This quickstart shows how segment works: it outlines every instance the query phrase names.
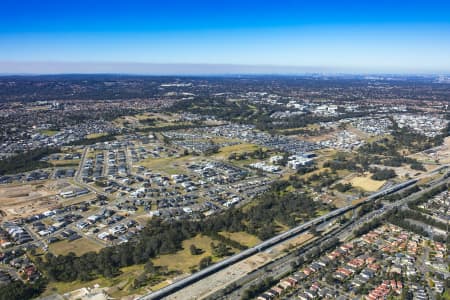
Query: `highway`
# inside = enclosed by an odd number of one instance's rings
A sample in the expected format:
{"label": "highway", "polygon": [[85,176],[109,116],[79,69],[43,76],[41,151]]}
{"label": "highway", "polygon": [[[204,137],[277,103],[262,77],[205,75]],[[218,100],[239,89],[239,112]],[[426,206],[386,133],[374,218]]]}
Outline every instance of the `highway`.
{"label": "highway", "polygon": [[243,260],[261,251],[263,251],[306,231],[313,225],[319,225],[319,224],[341,216],[351,210],[356,208],[364,203],[370,202],[383,196],[397,192],[413,185],[417,183],[419,179],[414,179],[401,183],[384,190],[374,193],[358,204],[351,205],[340,208],[322,216],[302,224],[257,245],[251,248],[245,250],[224,260],[176,282],[155,292],[143,296],[138,299],[143,300],[161,299],[189,285],[214,273],[227,267]]}
{"label": "highway", "polygon": [[242,292],[249,288],[252,285],[260,283],[266,278],[271,277],[276,278],[280,278],[291,270],[291,263],[296,261],[301,253],[305,253],[312,248],[333,237],[337,237],[339,240],[344,241],[348,239],[356,228],[373,219],[384,214],[395,207],[399,207],[406,204],[408,202],[416,199],[433,188],[445,182],[447,178],[444,175],[435,185],[420,191],[396,202],[387,204],[381,208],[367,214],[356,220],[352,220],[343,226],[326,233],[320,238],[302,247],[301,252],[299,253],[295,251],[278,260],[272,262],[262,268],[250,273],[231,284],[236,288],[232,289],[228,284],[228,289],[224,287],[221,291],[207,297],[205,299],[209,300],[218,299],[226,300],[231,299],[239,299]]}
{"label": "highway", "polygon": [[346,224],[327,232],[322,236],[310,242],[298,249],[289,253],[282,257],[269,263],[261,268],[247,274],[247,275],[232,283],[237,289],[229,289],[228,293],[224,293],[224,289],[206,297],[207,300],[224,299],[239,299],[241,295],[241,292],[249,288],[250,286],[258,283],[269,277],[278,278],[291,271],[292,268],[291,263],[297,261],[299,256],[303,254],[336,236],[347,228],[354,221],[352,220]]}

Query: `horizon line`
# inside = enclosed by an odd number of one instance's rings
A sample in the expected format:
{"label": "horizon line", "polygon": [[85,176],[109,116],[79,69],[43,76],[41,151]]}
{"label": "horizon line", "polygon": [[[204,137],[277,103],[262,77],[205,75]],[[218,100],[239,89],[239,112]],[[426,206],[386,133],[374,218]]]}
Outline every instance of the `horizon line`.
{"label": "horizon line", "polygon": [[115,62],[101,61],[4,61],[0,60],[0,76],[28,76],[51,75],[124,75],[157,76],[213,76],[266,75],[341,75],[421,75],[450,76],[450,70],[438,70],[418,68],[411,68],[407,69],[399,67],[380,68],[352,66],[313,66],[262,64],[207,63],[164,63],[142,62],[131,62],[119,61]]}

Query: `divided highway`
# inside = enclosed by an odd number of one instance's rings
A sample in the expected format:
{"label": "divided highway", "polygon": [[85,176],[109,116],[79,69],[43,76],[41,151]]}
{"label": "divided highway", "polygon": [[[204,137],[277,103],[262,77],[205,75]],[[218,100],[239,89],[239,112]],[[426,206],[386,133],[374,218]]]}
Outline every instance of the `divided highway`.
{"label": "divided highway", "polygon": [[148,294],[141,297],[140,300],[148,300],[161,299],[193,283],[225,268],[249,257],[259,252],[274,246],[301,233],[302,233],[311,228],[312,225],[317,225],[343,215],[349,211],[363,204],[384,196],[390,194],[394,193],[418,183],[418,179],[413,179],[375,193],[371,195],[365,200],[357,204],[344,207],[333,211],[327,214],[307,222],[261,243],[251,248],[245,250],[222,261],[204,269],[190,276],[176,282],[153,293]]}

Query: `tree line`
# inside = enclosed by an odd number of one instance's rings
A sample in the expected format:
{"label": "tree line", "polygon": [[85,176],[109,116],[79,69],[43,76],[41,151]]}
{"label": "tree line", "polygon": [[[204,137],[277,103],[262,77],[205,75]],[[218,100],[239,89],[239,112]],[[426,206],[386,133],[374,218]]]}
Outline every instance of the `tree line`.
{"label": "tree line", "polygon": [[53,166],[47,162],[41,160],[42,158],[51,154],[59,152],[61,150],[58,148],[52,148],[48,147],[46,148],[36,149],[18,154],[6,159],[0,161],[0,175],[10,174],[14,174],[45,168]]}
{"label": "tree line", "polygon": [[[313,217],[319,209],[329,208],[324,204],[314,202],[308,195],[289,192],[285,192],[285,188],[290,185],[282,182],[274,185],[270,191],[260,196],[250,210],[237,209],[233,208],[215,216],[200,221],[188,220],[163,220],[159,218],[152,218],[149,223],[137,237],[131,242],[102,249],[98,253],[89,252],[77,257],[74,253],[56,256],[48,252],[44,258],[37,257],[37,263],[51,281],[64,281],[68,282],[76,280],[87,281],[98,277],[98,276],[113,277],[119,274],[122,267],[145,263],[159,255],[173,253],[182,249],[182,242],[199,234],[204,234],[214,236],[221,231],[227,231],[231,232],[244,231],[257,236],[263,240],[270,238],[279,232],[279,223],[289,226],[294,226]],[[229,246],[245,248],[235,243]],[[221,242],[225,244],[230,241],[221,238]],[[223,252],[223,245],[218,252]]]}

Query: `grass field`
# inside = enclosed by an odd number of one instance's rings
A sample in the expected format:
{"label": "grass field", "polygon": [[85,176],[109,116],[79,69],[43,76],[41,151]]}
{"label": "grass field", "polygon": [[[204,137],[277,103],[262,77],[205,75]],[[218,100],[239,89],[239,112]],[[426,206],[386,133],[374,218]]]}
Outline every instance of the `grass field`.
{"label": "grass field", "polygon": [[145,113],[144,114],[140,114],[134,115],[135,118],[139,120],[145,120],[154,119],[153,117]]}
{"label": "grass field", "polygon": [[374,180],[370,178],[372,175],[371,173],[368,173],[363,176],[360,176],[352,178],[349,182],[355,187],[363,189],[363,190],[371,192],[379,190],[385,183],[385,181],[380,181]]}
{"label": "grass field", "polygon": [[446,290],[442,296],[442,298],[446,300],[450,300],[450,290]]}
{"label": "grass field", "polygon": [[288,226],[278,221],[275,221],[275,224],[277,228],[277,232],[280,233],[288,230],[289,228]]}
{"label": "grass field", "polygon": [[53,160],[49,162],[55,166],[78,166],[78,165],[80,161],[79,159],[75,160]]}
{"label": "grass field", "polygon": [[107,278],[100,278],[87,282],[74,281],[72,282],[57,282],[51,281],[48,285],[46,291],[41,295],[44,296],[48,296],[52,294],[57,293],[63,294],[71,291],[79,289],[83,287],[92,287],[96,284],[98,284],[103,287],[108,286],[110,286],[111,282],[112,281],[105,279]]}
{"label": "grass field", "polygon": [[316,214],[316,215],[320,217],[321,216],[325,215],[325,214],[329,213],[329,210],[322,209],[324,210],[318,210]]}
{"label": "grass field", "polygon": [[[207,256],[212,256],[211,248],[210,244],[214,241],[209,236],[198,235],[193,238],[183,241],[183,249],[173,254],[162,255],[157,258],[153,260],[154,264],[158,266],[167,266],[169,270],[176,270],[180,271],[184,273],[190,273],[191,266],[197,268],[199,263],[201,259]],[[202,249],[203,253],[199,255],[191,255],[189,247],[193,244],[198,248]]]}
{"label": "grass field", "polygon": [[159,171],[164,172],[170,174],[181,174],[186,172],[185,165],[187,162],[194,161],[196,158],[190,155],[184,156],[178,158],[174,157],[161,158],[153,159],[155,158],[150,158],[143,161],[139,164],[154,171]]}
{"label": "grass field", "polygon": [[249,234],[245,232],[220,232],[219,234],[225,237],[233,240],[239,243],[248,247],[252,247],[260,243],[261,241],[259,238],[253,235]]}
{"label": "grass field", "polygon": [[[84,282],[76,281],[67,283],[65,282],[51,282],[48,286],[46,291],[42,296],[47,296],[56,292],[62,294],[85,287],[91,287],[97,283],[102,287],[114,287],[109,291],[112,292],[111,296],[120,298],[131,293],[140,293],[150,286],[145,287],[135,290],[129,290],[134,279],[142,273],[143,269],[143,265],[135,265],[128,267],[122,268],[119,276],[109,279],[101,277],[88,282]],[[157,266],[166,266],[170,270],[180,271],[184,273],[191,273],[191,267],[197,267],[202,258],[208,256],[213,256],[211,251],[211,242],[217,242],[207,236],[199,235],[183,242],[183,249],[173,254],[162,255],[152,261]],[[72,251],[79,255],[84,252],[76,252],[78,250],[89,248],[91,249],[83,251],[86,252],[94,249],[92,245],[86,244],[91,242],[85,239],[80,239],[71,243],[64,241],[50,245],[50,251],[57,254],[56,252]],[[191,255],[189,247],[193,244],[204,251],[201,255]],[[154,291],[168,284],[162,277],[163,281],[151,287]],[[219,260],[213,257],[213,261]],[[57,250],[54,252],[54,246]]]}
{"label": "grass field", "polygon": [[303,244],[313,238],[314,238],[314,235],[309,233],[305,233],[295,237],[290,240],[289,239],[289,243],[283,243],[279,246],[277,247],[281,247],[284,251],[284,249],[288,249],[291,247],[297,247]]}
{"label": "grass field", "polygon": [[315,175],[326,171],[330,173],[331,173],[331,169],[329,168],[318,167],[318,169],[308,173],[301,175],[300,174],[300,178],[302,178],[307,179],[313,175]]}
{"label": "grass field", "polygon": [[56,130],[40,130],[39,132],[44,135],[51,136],[55,135],[60,132]]}
{"label": "grass field", "polygon": [[86,139],[94,139],[108,135],[105,133],[92,133],[94,134],[90,134],[86,136]]}
{"label": "grass field", "polygon": [[231,153],[235,153],[252,152],[256,150],[261,147],[254,144],[247,143],[243,143],[241,144],[234,145],[230,146],[227,146],[220,148],[219,153],[213,155],[214,158],[224,160],[228,159]]}
{"label": "grass field", "polygon": [[78,256],[90,251],[94,251],[96,252],[100,250],[102,246],[96,243],[85,238],[80,238],[80,239],[70,242],[66,240],[54,243],[49,245],[49,251],[56,255],[62,255],[66,254],[70,252],[74,252]]}
{"label": "grass field", "polygon": [[84,287],[93,287],[96,283],[101,287],[121,286],[125,288],[121,289],[123,290],[115,289],[117,291],[112,293],[112,296],[126,296],[121,293],[125,293],[129,294],[129,291],[124,287],[128,287],[139,274],[141,274],[143,270],[143,265],[133,265],[135,266],[126,267],[121,269],[121,275],[109,279],[104,277],[100,277],[96,279],[86,282],[77,281],[69,282],[57,282],[51,281],[48,285],[46,290],[42,296],[47,296],[52,294],[56,292],[62,294],[70,292]]}

